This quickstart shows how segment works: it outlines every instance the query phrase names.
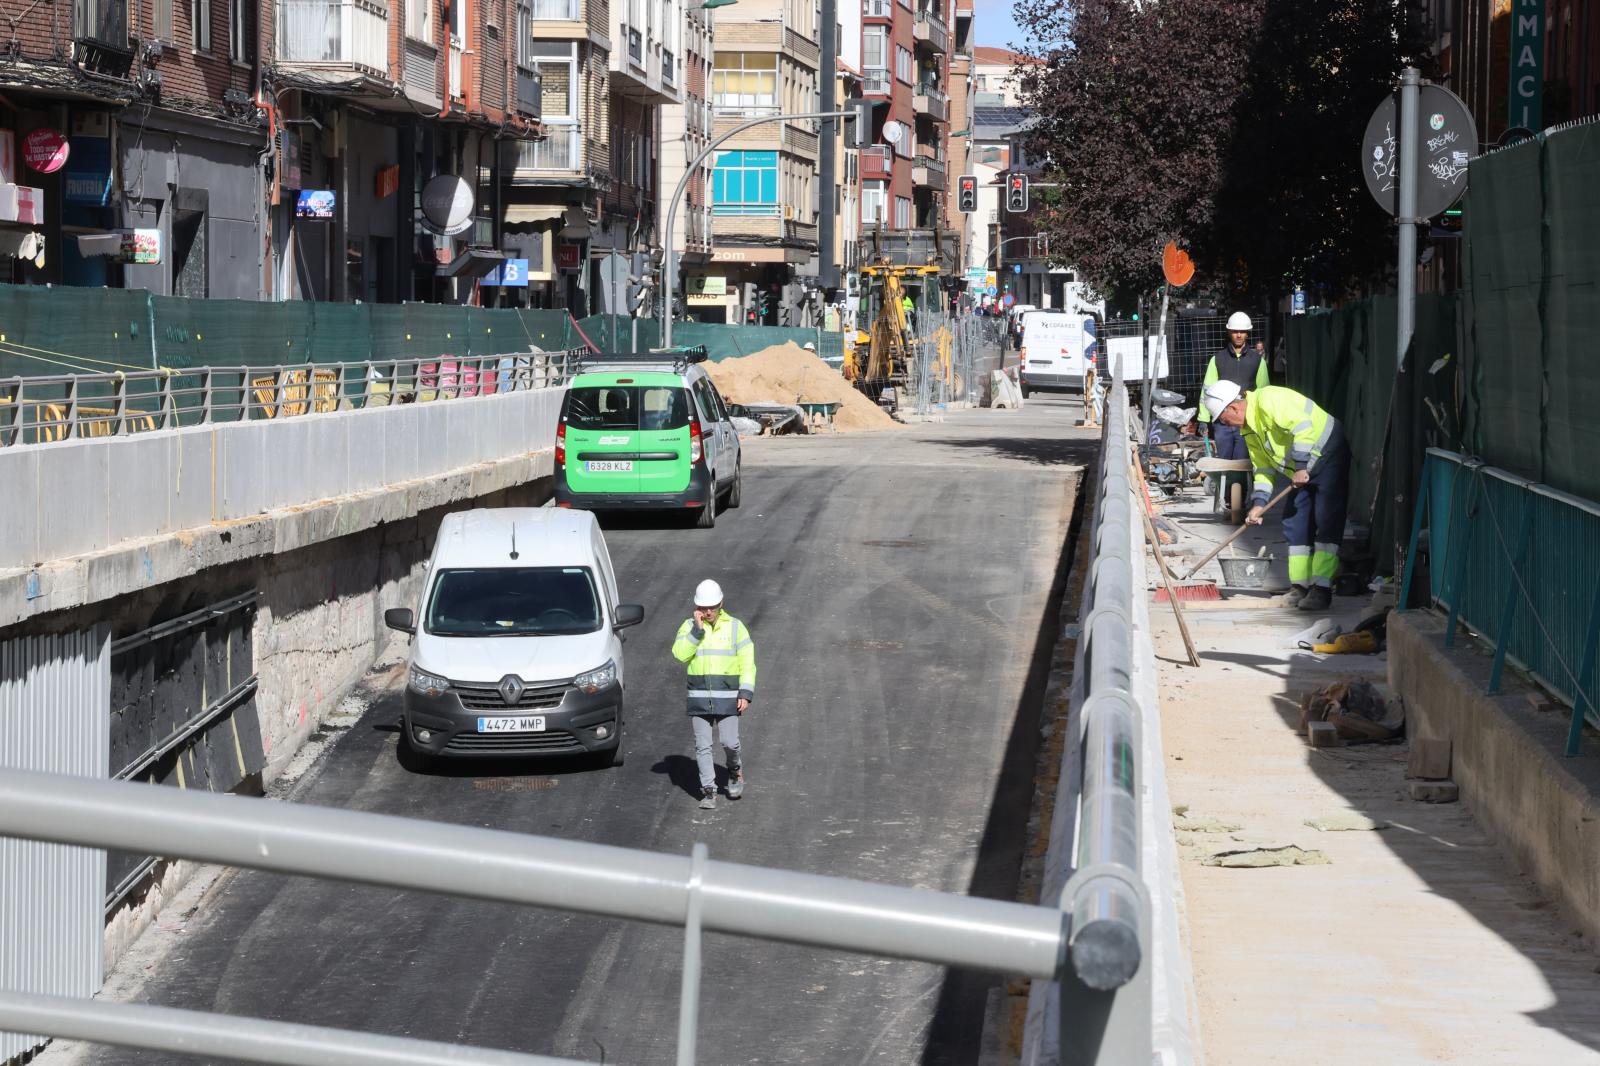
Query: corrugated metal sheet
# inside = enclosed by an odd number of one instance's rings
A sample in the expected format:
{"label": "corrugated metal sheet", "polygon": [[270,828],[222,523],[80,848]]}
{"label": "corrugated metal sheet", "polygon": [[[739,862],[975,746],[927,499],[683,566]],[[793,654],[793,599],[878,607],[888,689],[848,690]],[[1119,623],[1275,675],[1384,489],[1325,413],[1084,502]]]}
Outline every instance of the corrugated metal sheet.
{"label": "corrugated metal sheet", "polygon": [[[103,900],[106,860],[105,851],[0,838],[0,988],[88,998],[99,991],[103,978]],[[0,642],[0,765],[106,779],[109,775],[109,743],[110,635],[104,626],[89,631]],[[44,1043],[43,1036],[0,1032],[0,1063]]]}

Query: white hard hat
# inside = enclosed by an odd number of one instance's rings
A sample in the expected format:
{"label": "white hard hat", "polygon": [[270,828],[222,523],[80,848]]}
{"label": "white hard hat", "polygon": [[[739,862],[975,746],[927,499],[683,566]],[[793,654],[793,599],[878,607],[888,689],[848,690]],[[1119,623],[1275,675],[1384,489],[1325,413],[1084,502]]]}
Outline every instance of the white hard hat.
{"label": "white hard hat", "polygon": [[1203,393],[1202,402],[1212,419],[1217,419],[1223,410],[1241,397],[1242,391],[1239,385],[1231,381],[1216,381],[1207,386]]}
{"label": "white hard hat", "polygon": [[723,593],[719,584],[715,580],[705,579],[697,585],[694,595],[694,606],[701,608],[707,608],[721,605],[723,601]]}
{"label": "white hard hat", "polygon": [[1229,331],[1242,331],[1249,332],[1252,328],[1252,323],[1250,317],[1242,311],[1236,311],[1230,315],[1225,327]]}
{"label": "white hard hat", "polygon": [[816,345],[812,342],[806,342],[803,346],[803,350],[816,351]]}

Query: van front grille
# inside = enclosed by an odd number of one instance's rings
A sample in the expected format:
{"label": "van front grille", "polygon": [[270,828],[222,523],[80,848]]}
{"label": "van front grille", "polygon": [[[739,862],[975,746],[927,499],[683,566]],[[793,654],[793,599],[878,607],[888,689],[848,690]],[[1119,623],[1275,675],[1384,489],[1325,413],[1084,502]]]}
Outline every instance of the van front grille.
{"label": "van front grille", "polygon": [[565,697],[566,687],[552,688],[526,689],[515,704],[507,704],[495,685],[453,683],[452,687],[464,708],[475,710],[528,710],[551,709],[559,706]]}

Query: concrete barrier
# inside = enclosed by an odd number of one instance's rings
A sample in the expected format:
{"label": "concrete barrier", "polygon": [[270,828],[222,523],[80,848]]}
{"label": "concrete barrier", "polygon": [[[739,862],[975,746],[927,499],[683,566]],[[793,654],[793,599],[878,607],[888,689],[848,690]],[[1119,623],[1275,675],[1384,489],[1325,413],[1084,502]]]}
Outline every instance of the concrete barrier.
{"label": "concrete barrier", "polygon": [[1468,640],[1451,649],[1444,648],[1445,621],[1432,613],[1415,611],[1389,616],[1389,684],[1405,700],[1408,735],[1451,742],[1451,777],[1476,820],[1514,864],[1535,881],[1582,930],[1590,945],[1600,942],[1600,755],[1564,756],[1570,709],[1537,710],[1544,693],[1508,674],[1499,695],[1486,694],[1491,655]]}
{"label": "concrete barrier", "polygon": [[507,393],[433,403],[335,412],[292,419],[220,424],[142,435],[12,447],[0,451],[0,481],[8,493],[0,509],[0,629],[42,614],[116,597],[259,554],[298,548],[550,476],[561,388]]}

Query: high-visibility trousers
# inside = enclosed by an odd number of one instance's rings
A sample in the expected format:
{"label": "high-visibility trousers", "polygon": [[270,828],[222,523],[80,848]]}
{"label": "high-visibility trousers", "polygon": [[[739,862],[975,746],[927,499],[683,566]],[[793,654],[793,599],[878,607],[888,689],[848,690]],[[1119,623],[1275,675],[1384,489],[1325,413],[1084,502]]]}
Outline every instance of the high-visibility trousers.
{"label": "high-visibility trousers", "polygon": [[1313,470],[1307,484],[1298,488],[1287,498],[1282,530],[1289,544],[1289,578],[1293,585],[1331,587],[1338,570],[1338,556],[1347,516],[1351,453],[1341,431],[1336,431]]}

